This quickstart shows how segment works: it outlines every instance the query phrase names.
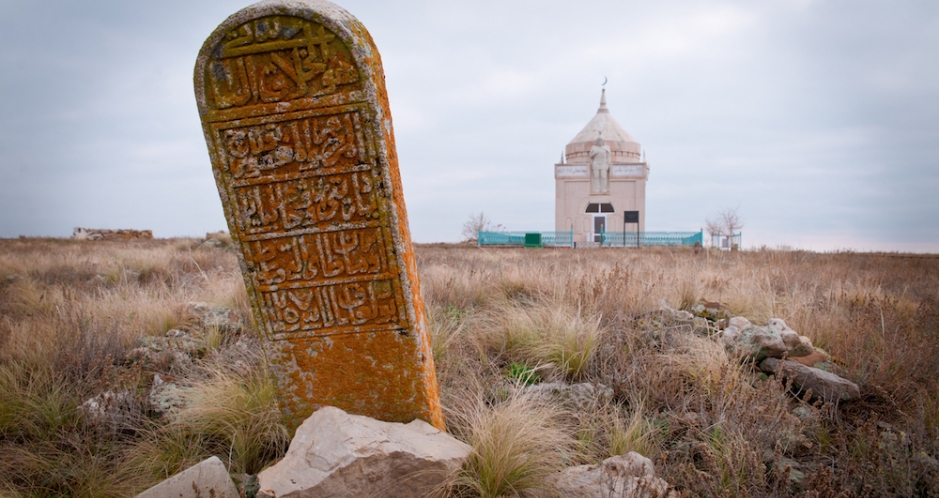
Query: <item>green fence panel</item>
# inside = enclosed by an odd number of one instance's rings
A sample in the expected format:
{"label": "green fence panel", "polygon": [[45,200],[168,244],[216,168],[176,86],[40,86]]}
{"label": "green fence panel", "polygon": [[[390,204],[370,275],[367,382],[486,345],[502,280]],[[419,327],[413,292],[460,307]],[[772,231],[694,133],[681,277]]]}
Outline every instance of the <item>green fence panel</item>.
{"label": "green fence panel", "polygon": [[533,233],[526,233],[525,238],[524,247],[529,248],[539,248],[543,247],[542,240],[542,235],[538,231]]}

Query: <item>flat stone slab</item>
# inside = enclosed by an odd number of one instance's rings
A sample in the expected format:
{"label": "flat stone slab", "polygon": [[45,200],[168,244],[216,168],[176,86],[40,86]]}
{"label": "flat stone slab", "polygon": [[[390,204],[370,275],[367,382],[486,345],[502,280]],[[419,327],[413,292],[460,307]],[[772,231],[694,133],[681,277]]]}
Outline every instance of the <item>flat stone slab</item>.
{"label": "flat stone slab", "polygon": [[365,27],[344,9],[323,0],[275,0],[256,3],[227,18],[208,38],[199,53],[194,76],[196,97],[214,173],[233,242],[239,249],[239,258],[255,319],[277,378],[282,407],[291,427],[296,427],[315,410],[328,405],[381,420],[406,423],[418,417],[443,429],[437,384],[399,174],[390,112],[379,53]]}
{"label": "flat stone slab", "polygon": [[169,478],[138,495],[137,498],[239,498],[240,495],[221,460],[217,457],[213,456]]}

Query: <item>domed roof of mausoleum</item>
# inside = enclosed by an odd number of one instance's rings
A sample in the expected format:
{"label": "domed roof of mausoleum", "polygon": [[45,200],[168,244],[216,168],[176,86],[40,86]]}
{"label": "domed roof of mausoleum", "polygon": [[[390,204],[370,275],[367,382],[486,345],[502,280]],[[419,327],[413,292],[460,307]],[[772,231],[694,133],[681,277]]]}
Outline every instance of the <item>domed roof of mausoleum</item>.
{"label": "domed roof of mausoleum", "polygon": [[586,125],[565,147],[565,157],[567,163],[589,163],[589,150],[596,142],[598,137],[602,137],[605,145],[609,146],[612,154],[611,163],[640,163],[641,146],[613,117],[606,106],[605,89],[601,93],[600,105],[595,116]]}

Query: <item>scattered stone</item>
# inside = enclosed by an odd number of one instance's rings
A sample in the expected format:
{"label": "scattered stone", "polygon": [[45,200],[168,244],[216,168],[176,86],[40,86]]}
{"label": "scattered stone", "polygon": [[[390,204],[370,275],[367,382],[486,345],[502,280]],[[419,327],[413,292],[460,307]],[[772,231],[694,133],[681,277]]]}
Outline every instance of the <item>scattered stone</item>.
{"label": "scattered stone", "polygon": [[819,416],[816,409],[803,405],[799,405],[792,410],[792,414],[798,418],[801,422],[807,426],[814,426],[818,424],[819,420]]}
{"label": "scattered stone", "polygon": [[523,391],[525,395],[530,397],[563,403],[570,408],[580,410],[594,407],[607,401],[613,396],[613,390],[603,384],[581,383],[571,385],[561,382],[552,382],[526,386]]}
{"label": "scattered stone", "polygon": [[675,413],[675,420],[687,426],[694,427],[706,427],[711,424],[709,416],[705,412],[689,411],[683,411]]}
{"label": "scattered stone", "polygon": [[550,484],[560,496],[567,498],[589,498],[606,497],[629,498],[677,498],[678,494],[663,479],[655,477],[653,464],[651,460],[635,452],[631,452],[625,455],[611,457],[596,465],[585,465],[568,468],[551,477]]}
{"label": "scattered stone", "polygon": [[664,312],[668,318],[677,321],[694,321],[695,315],[690,312],[682,310],[677,310],[670,307],[664,299],[660,301],[660,310]]}
{"label": "scattered stone", "polygon": [[100,428],[108,428],[114,431],[137,413],[139,405],[132,392],[126,391],[116,392],[109,390],[87,400],[79,406],[79,410],[84,416],[86,421]]}
{"label": "scattered stone", "polygon": [[774,358],[767,358],[759,365],[762,371],[793,380],[793,384],[799,388],[802,393],[811,389],[813,394],[820,397],[826,402],[832,402],[847,401],[858,398],[860,394],[859,387],[854,383],[835,374],[816,368],[812,368],[796,362]]}
{"label": "scattered stone", "polygon": [[801,484],[805,477],[805,473],[801,471],[801,464],[795,460],[781,455],[777,456],[772,450],[765,450],[763,456],[764,462],[769,466],[771,471],[783,473],[788,466],[789,470],[789,478],[790,484],[797,485]]}
{"label": "scattered stone", "polygon": [[188,313],[199,320],[200,324],[203,329],[216,329],[223,332],[230,332],[239,330],[244,327],[244,321],[239,313],[229,308],[218,306],[203,302],[188,302],[187,307]]}
{"label": "scattered stone", "polygon": [[753,325],[749,320],[741,316],[740,316],[730,318],[728,322],[728,326],[732,326],[738,328],[736,329],[742,330]]}
{"label": "scattered stone", "polygon": [[713,302],[706,302],[704,303],[699,303],[692,306],[691,311],[694,316],[700,317],[705,319],[712,323],[716,323],[727,318],[727,313],[723,310],[723,306],[719,303]]}
{"label": "scattered stone", "polygon": [[136,498],[239,498],[240,495],[221,460],[217,457],[213,456],[171,477],[139,494]]}
{"label": "scattered stone", "polygon": [[[194,338],[185,332],[181,334],[168,337],[146,336],[138,338],[135,342],[135,348],[145,348],[146,351],[140,352],[145,356],[153,356],[150,353],[156,352],[175,351],[194,357],[200,357],[205,354],[207,346],[203,340]],[[137,349],[131,351],[131,357],[138,354]]]}
{"label": "scattered stone", "polygon": [[228,245],[226,243],[218,239],[214,238],[209,238],[211,239],[207,239],[198,245],[198,248],[212,248],[217,249],[224,248]]}
{"label": "scattered stone", "polygon": [[268,498],[345,497],[421,497],[442,485],[450,474],[458,470],[472,451],[471,447],[419,419],[406,424],[380,421],[363,416],[348,414],[339,408],[323,407],[305,420],[298,430],[284,458],[258,475],[260,488],[257,496]]}
{"label": "scattered stone", "polygon": [[180,388],[173,377],[169,376],[164,377],[159,374],[155,374],[149,397],[151,408],[156,412],[160,414],[168,414],[175,413],[185,405],[185,399]]}

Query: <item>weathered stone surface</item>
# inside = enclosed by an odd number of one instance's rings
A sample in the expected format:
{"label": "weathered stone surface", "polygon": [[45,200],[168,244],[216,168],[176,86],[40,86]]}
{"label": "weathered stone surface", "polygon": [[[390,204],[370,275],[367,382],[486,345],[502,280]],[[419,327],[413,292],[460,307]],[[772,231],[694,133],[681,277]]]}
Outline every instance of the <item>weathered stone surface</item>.
{"label": "weathered stone surface", "polygon": [[151,230],[117,229],[93,229],[77,227],[73,231],[72,239],[85,240],[149,240],[154,238]]}
{"label": "weathered stone surface", "polygon": [[778,318],[773,318],[768,321],[766,326],[780,337],[788,350],[790,350],[801,345],[799,334],[787,326],[783,320]]}
{"label": "weathered stone surface", "polygon": [[777,332],[765,326],[761,327],[751,326],[737,332],[736,327],[730,326],[724,330],[724,338],[725,344],[730,352],[739,358],[759,361],[766,357],[781,358],[789,349]]}
{"label": "weathered stone surface", "polygon": [[654,468],[651,460],[635,452],[631,452],[625,455],[611,457],[596,465],[586,465],[567,468],[550,479],[550,484],[560,496],[567,498],[598,498],[602,497],[637,498],[678,497],[677,493],[671,490],[668,483],[654,475]]}
{"label": "weathered stone surface", "polygon": [[750,321],[744,317],[740,316],[736,316],[729,319],[728,326],[732,326],[742,330],[752,325]]}
{"label": "weathered stone surface", "polygon": [[290,425],[294,427],[319,407],[330,405],[383,420],[407,422],[419,417],[439,428],[444,426],[398,168],[390,113],[379,54],[364,26],[344,9],[323,0],[267,0],[237,12],[220,25],[202,46],[195,68],[195,92],[215,177],[232,239],[236,244],[249,297],[277,378],[282,407]]}
{"label": "weathered stone surface", "polygon": [[728,321],[728,325],[722,332],[722,340],[728,351],[738,357],[748,360],[759,361],[765,358],[799,357],[811,355],[815,351],[809,338],[802,336],[787,326],[783,320],[776,318],[770,319],[765,326],[755,326],[744,317],[733,317]]}
{"label": "weathered stone surface", "polygon": [[127,420],[135,416],[139,404],[131,391],[120,391],[116,392],[109,390],[85,401],[78,408],[85,418],[85,422],[95,426],[99,429],[107,429],[116,430]]}
{"label": "weathered stone surface", "polygon": [[239,498],[239,494],[224,465],[218,457],[213,456],[139,494],[136,498]]}
{"label": "weathered stone surface", "polygon": [[421,420],[415,420],[407,424],[383,422],[367,417],[348,414],[337,408],[325,407],[314,413],[299,427],[285,457],[278,463],[260,473],[258,497],[276,498],[361,497],[367,496],[376,498],[421,497],[442,484],[448,475],[460,468],[472,451],[470,447]]}
{"label": "weathered stone surface", "polygon": [[810,338],[804,336],[799,336],[799,344],[793,347],[788,353],[789,358],[808,356],[816,352]]}
{"label": "weathered stone surface", "polygon": [[155,374],[149,395],[149,399],[152,409],[156,412],[161,414],[172,413],[176,412],[185,405],[185,399],[183,396],[183,392],[177,384],[174,378],[169,376],[165,378],[159,374]]}
{"label": "weathered stone surface", "polygon": [[811,389],[814,395],[821,397],[826,402],[846,401],[858,398],[860,394],[859,387],[854,383],[835,374],[819,369],[806,366],[792,361],[767,358],[760,364],[760,368],[765,372],[788,378],[804,392]]}

